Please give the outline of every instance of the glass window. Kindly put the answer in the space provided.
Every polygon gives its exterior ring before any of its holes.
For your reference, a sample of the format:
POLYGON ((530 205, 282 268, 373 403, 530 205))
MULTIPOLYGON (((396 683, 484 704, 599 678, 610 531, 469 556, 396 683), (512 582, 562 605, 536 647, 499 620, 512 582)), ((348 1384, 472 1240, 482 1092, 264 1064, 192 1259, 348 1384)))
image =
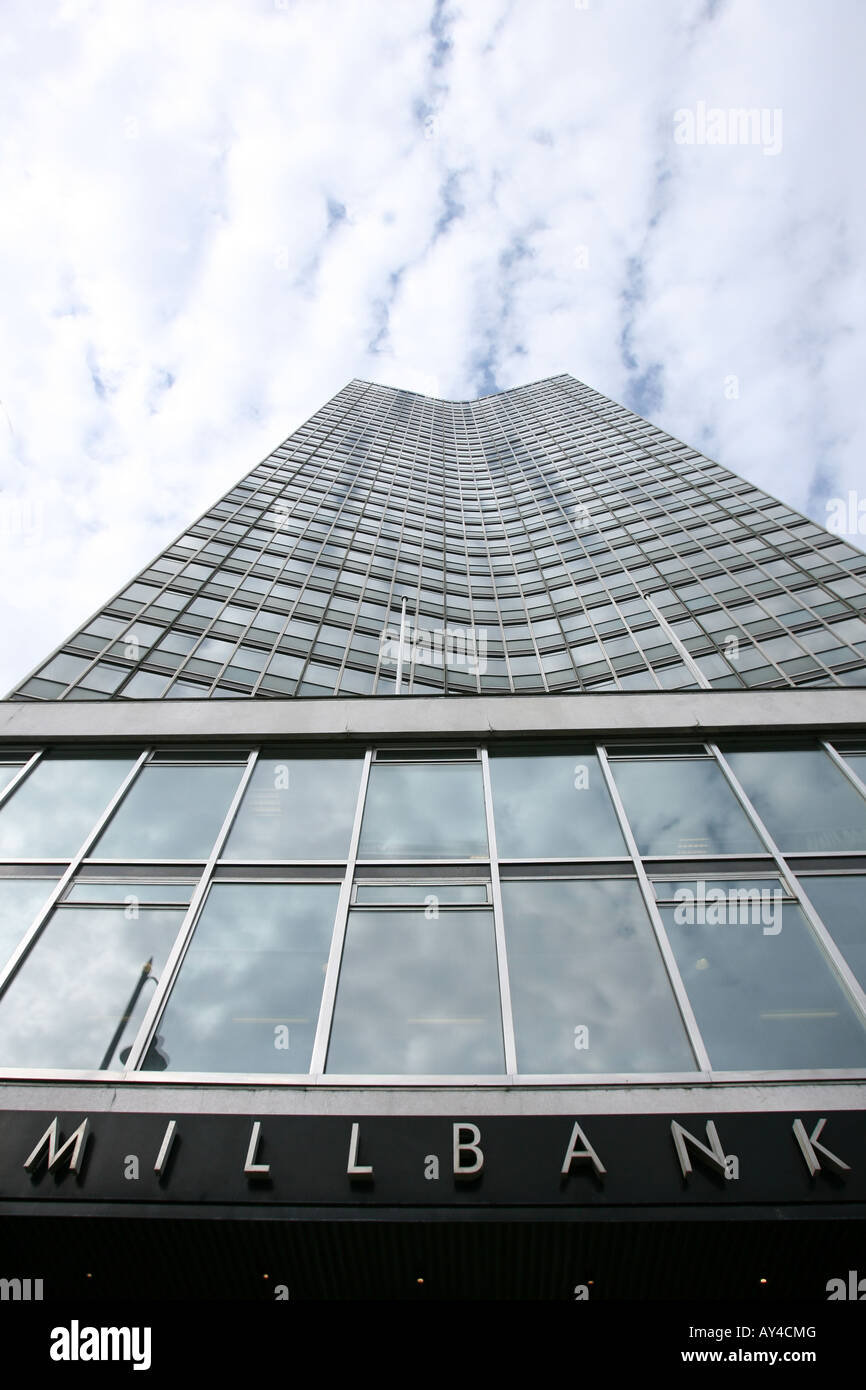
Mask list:
POLYGON ((726 755, 732 769, 773 838, 783 851, 845 851, 866 849, 866 802, 822 749, 790 749, 765 751, 732 751, 726 755))
POLYGON ((374 677, 372 672, 363 672, 349 668, 345 668, 341 676, 340 693, 370 693, 372 690, 374 677))
POLYGON ((215 884, 211 889, 143 1067, 150 1070, 299 1074, 309 1070, 339 893, 338 884, 215 884))
POLYGON ((7 787, 14 777, 17 776, 23 764, 19 762, 14 763, 4 763, 0 764, 0 794, 7 787))
POLYGON ((11 1067, 66 1068, 91 1070, 123 1066, 182 921, 184 910, 60 907, 54 913, 0 1001, 0 1065, 11 1067))
POLYGON ((283 677, 292 677, 297 675, 303 666, 304 662, 302 658, 278 653, 271 660, 268 667, 268 673, 283 677))
POLYGON ((117 689, 122 680, 129 674, 130 667, 116 666, 100 662, 91 668, 83 678, 82 684, 93 690, 110 693, 117 689))
POLYGON ((730 884, 726 892, 713 896, 698 880, 690 886, 681 883, 678 904, 659 908, 714 1070, 802 1069, 856 1067, 866 1064, 866 1033, 797 904, 781 900, 781 892, 756 879, 747 894, 730 884))
POLYGON ((158 698, 166 687, 166 675, 157 675, 148 671, 138 671, 130 680, 124 688, 122 695, 129 698, 142 699, 158 698))
POLYGON ((362 762, 359 757, 299 758, 288 754, 259 758, 223 853, 228 859, 261 860, 343 858, 347 855, 355 812, 362 762))
POLYGON ((240 779, 242 768, 237 765, 219 766, 152 764, 143 769, 92 851, 94 857, 121 859, 206 859, 210 853, 240 779))
MULTIPOLYGON (((770 901, 775 892, 777 898, 791 898, 790 894, 783 886, 780 878, 768 875, 766 877, 745 879, 728 878, 703 881, 703 895, 722 893, 729 894, 732 890, 738 895, 745 893, 747 897, 741 900, 745 903, 760 903, 762 890, 770 894, 770 901)), ((681 901, 683 889, 687 895, 694 891, 696 880, 695 879, 654 880, 652 884, 657 901, 681 901)), ((738 897, 731 901, 740 901, 738 897)))
POLYGON ((505 1070, 493 920, 491 911, 428 910, 352 911, 349 916, 326 1070, 338 1074, 401 1075, 448 1075, 501 1074, 505 1070))
POLYGON ((443 904, 487 904, 491 900, 488 882, 465 884, 445 882, 427 883, 358 883, 355 900, 360 904, 408 904, 433 907, 443 904))
POLYGON ((491 755, 490 766, 498 852, 501 857, 568 858, 624 856, 627 852, 595 752, 577 750, 566 754, 512 755, 491 755))
POLYGON ((0 880, 0 969, 1 971, 31 925, 37 914, 55 886, 56 879, 30 879, 17 878, 0 880))
POLYGON ((72 858, 134 764, 131 758, 49 758, 40 762, 12 794, 0 810, 0 858, 72 858))
POLYGON ((611 768, 640 852, 645 855, 765 852, 717 764, 709 759, 681 760, 613 760, 611 768))
POLYGON ((556 1074, 693 1071, 696 1065, 638 886, 632 881, 504 881, 502 895, 518 1064, 521 1073, 556 1074))
POLYGON ((866 990, 866 919, 863 914, 866 900, 866 876, 853 874, 844 876, 830 875, 803 876, 801 880, 806 893, 862 987, 866 990))
POLYGON ((844 758, 859 779, 866 784, 866 751, 860 752, 852 752, 843 753, 844 758))
POLYGON ((98 881, 85 878, 77 881, 64 896, 64 902, 106 902, 132 907, 144 903, 189 903, 195 885, 191 882, 168 883, 153 881, 118 880, 111 882, 98 881))
POLYGON ((360 841, 359 857, 363 859, 456 858, 485 857, 488 853, 481 767, 477 762, 469 764, 389 764, 375 762, 371 768, 360 841))
MULTIPOLYGON (((196 650, 196 658, 218 663, 222 665, 233 656, 235 649, 234 644, 223 640, 211 638, 205 638, 196 650)), ((194 644, 190 643, 190 647, 194 644)))
POLYGON ((48 662, 40 671, 39 675, 44 678, 57 681, 63 686, 78 678, 88 665, 88 660, 82 657, 61 653, 48 662))

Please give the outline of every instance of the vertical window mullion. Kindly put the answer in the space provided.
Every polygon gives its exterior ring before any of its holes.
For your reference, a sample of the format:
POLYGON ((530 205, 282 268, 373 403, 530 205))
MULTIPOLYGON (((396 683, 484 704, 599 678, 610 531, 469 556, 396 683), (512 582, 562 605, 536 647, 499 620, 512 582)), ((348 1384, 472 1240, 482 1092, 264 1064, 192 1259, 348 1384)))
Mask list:
POLYGON ((499 982, 502 1033, 504 1044, 506 1072, 511 1079, 517 1074, 516 1043, 512 1008, 502 901, 492 795, 487 748, 483 747, 481 751, 482 771, 486 816, 496 950, 499 982))
POLYGON ((44 748, 38 750, 23 764, 5 787, 0 792, 0 808, 43 757, 45 752, 44 748))
POLYGON ((705 1079, 710 1079, 711 1063, 674 954, 660 915, 653 890, 644 866, 608 762, 605 748, 600 743, 596 748, 597 757, 633 864, 643 899, 686 1032, 700 1071, 706 1074, 705 1079))
POLYGON ((136 1072, 155 1031, 168 993, 176 977, 197 921, 199 911, 211 882, 215 866, 253 773, 258 757, 258 748, 248 754, 246 766, 193 894, 188 908, 152 999, 128 1056, 126 1075, 136 1072))
POLYGON ((311 1075, 318 1081, 324 1072, 336 998, 337 987, 347 926, 351 895, 373 750, 368 748, 365 755, 347 858, 346 869, 340 891, 330 952, 324 982, 318 1022, 310 1064, 311 1075))

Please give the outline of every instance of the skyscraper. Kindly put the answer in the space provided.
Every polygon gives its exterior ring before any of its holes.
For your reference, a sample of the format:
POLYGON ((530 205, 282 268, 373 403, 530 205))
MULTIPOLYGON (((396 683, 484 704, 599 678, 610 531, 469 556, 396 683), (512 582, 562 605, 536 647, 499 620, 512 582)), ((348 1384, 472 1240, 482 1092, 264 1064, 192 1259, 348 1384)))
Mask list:
POLYGON ((444 402, 355 380, 238 484, 13 693, 20 699, 178 699, 394 694, 403 599, 407 602, 402 693, 435 694, 770 688, 866 684, 866 556, 627 410, 566 375, 472 402, 444 402))
MULTIPOLYGON (((210 1272, 211 1291, 252 1296, 255 1261, 288 1262, 303 1291, 369 1292, 364 1238, 344 1265, 328 1244, 343 1217, 365 1217, 385 1244, 379 1295, 409 1295, 399 1244, 413 1228, 441 1290, 572 1297, 574 1287, 614 1296, 756 1294, 758 1277, 810 1298, 835 1274, 841 1215, 863 1215, 866 1100, 866 715, 866 555, 568 375, 470 402, 444 402, 355 380, 261 463, 16 689, 2 707, 0 822, 0 1075, 8 1121, 0 1132, 0 1198, 14 1236, 16 1212, 111 1209, 120 1223, 196 1211, 184 1250, 204 1251, 215 1215, 240 1223, 210 1272), (447 1260, 447 1240, 481 1242, 476 1286, 447 1260), (678 1259, 630 1269, 628 1250, 660 1250, 676 1226, 678 1259), (792 1264, 808 1248, 814 1290, 792 1285, 792 1264), (499 1257, 512 1239, 541 1283, 499 1257), (275 1235, 249 1209, 293 1221, 275 1235), (719 1213, 737 1219, 741 1239, 719 1235, 719 1213)), ((135 1276, 119 1265, 123 1233, 99 1246, 103 1280, 156 1279, 154 1245, 135 1276)))

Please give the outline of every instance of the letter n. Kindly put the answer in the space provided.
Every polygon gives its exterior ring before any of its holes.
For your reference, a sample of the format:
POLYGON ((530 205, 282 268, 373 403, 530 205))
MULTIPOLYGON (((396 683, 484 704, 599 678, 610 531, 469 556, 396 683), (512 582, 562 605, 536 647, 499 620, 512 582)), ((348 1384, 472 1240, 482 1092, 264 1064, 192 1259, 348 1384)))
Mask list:
POLYGON ((706 1127, 709 1147, 695 1137, 676 1121, 671 1122, 671 1132, 683 1175, 685 1178, 693 1171, 688 1145, 692 1145, 702 1159, 723 1176, 727 1176, 728 1160, 723 1148, 713 1121, 708 1121, 706 1127))

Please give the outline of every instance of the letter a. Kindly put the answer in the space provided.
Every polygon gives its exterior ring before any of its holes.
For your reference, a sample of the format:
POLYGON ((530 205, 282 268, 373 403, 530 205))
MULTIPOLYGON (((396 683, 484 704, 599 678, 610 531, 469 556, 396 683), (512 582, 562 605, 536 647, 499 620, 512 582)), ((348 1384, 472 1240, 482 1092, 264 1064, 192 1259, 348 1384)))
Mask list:
POLYGON ((599 1157, 578 1123, 575 1122, 572 1131, 568 1147, 561 1170, 561 1175, 569 1175, 572 1162, 576 1159, 589 1159, 593 1164, 598 1174, 603 1175, 606 1171, 599 1157), (584 1145, 582 1149, 575 1148, 578 1140, 584 1145))

